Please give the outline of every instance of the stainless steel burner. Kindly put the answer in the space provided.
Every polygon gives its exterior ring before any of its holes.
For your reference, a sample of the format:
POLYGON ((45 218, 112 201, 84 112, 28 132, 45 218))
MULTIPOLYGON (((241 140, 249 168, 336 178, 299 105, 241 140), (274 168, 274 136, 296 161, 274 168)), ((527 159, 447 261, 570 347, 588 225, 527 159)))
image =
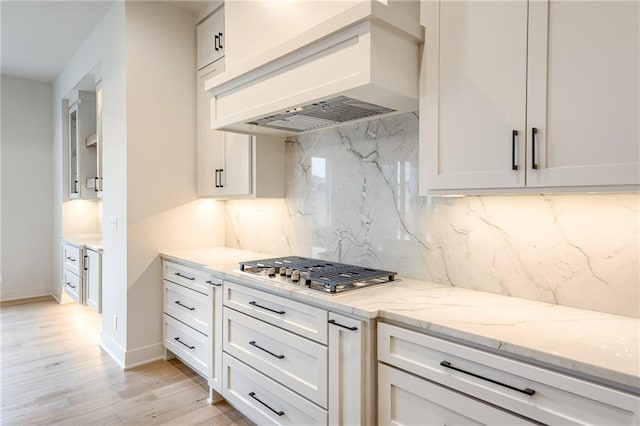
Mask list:
POLYGON ((386 283, 394 280, 396 273, 351 265, 338 263, 303 257, 290 256, 277 258, 240 262, 240 267, 243 272, 269 277, 277 281, 308 288, 333 294, 378 284, 386 283))

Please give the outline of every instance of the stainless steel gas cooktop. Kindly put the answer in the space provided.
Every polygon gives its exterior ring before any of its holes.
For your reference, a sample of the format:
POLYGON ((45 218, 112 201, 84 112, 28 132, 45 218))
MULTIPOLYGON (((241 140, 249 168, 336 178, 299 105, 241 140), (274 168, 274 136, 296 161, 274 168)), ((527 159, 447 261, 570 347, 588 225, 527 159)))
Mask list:
POLYGON ((309 258, 292 256, 240 262, 240 270, 249 274, 267 277, 279 282, 334 294, 366 287, 373 285, 386 283, 394 280, 396 273, 387 271, 309 258))

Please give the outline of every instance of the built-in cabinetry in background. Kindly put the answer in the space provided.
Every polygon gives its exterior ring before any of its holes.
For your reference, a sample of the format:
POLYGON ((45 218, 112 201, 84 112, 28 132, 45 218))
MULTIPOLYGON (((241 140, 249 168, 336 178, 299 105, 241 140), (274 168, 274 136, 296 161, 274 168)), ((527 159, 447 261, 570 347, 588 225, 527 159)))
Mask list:
POLYGON ((381 322, 378 326, 377 348, 379 364, 378 401, 379 424, 421 424, 428 418, 432 424, 601 424, 634 425, 640 420, 640 399, 636 396, 522 362, 509 359, 439 338, 381 322))
POLYGON ((78 90, 73 92, 69 100, 68 122, 69 126, 68 132, 69 174, 69 199, 93 199, 102 197, 102 94, 101 81, 96 87, 96 92, 78 90))
POLYGON ((65 241, 63 244, 63 288, 65 293, 78 303, 82 305, 87 305, 97 312, 101 314, 102 275, 101 260, 102 254, 100 250, 87 247, 83 245, 65 241))
POLYGON ((86 304, 98 313, 102 312, 101 298, 102 290, 102 261, 102 255, 99 251, 92 248, 86 247, 83 258, 84 266, 83 264, 84 276, 86 283, 86 304))
POLYGON ((462 193, 466 190, 528 188, 538 192, 551 187, 580 191, 580 187, 597 187, 601 190, 620 190, 622 185, 640 185, 639 64, 639 4, 635 2, 569 2, 552 0, 523 2, 467 2, 423 1, 421 13, 427 40, 423 57, 420 115, 420 193, 462 193))
POLYGON ((284 141, 280 139, 266 138, 211 130, 210 97, 204 89, 205 81, 224 70, 224 8, 219 8, 198 25, 196 30, 197 36, 198 67, 197 74, 197 188, 199 196, 212 197, 284 197, 284 141))

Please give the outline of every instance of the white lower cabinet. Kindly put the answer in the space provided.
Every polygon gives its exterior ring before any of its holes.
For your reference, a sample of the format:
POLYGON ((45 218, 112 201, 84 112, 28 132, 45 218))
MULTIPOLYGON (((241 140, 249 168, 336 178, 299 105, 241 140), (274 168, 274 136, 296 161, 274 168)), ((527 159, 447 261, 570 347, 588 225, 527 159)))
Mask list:
POLYGON ((65 293, 78 303, 82 303, 82 278, 73 272, 65 269, 64 272, 64 289, 65 293))
MULTIPOLYGON (((432 395, 454 391, 461 402, 451 406, 459 411, 464 407, 475 407, 480 400, 510 412, 544 424, 619 425, 637 425, 640 420, 640 398, 635 396, 581 379, 552 371, 428 335, 387 324, 379 324, 377 346, 380 365, 379 398, 380 424, 389 424, 394 421, 400 402, 406 398, 397 394, 404 392, 407 398, 415 398, 434 401, 432 395), (431 384, 428 391, 426 384, 421 384, 387 371, 387 365, 398 371, 402 370, 431 384)), ((402 410, 418 410, 406 415, 408 419, 418 418, 427 416, 432 403, 416 403, 414 407, 406 404, 402 410)), ((486 424, 485 417, 473 417, 476 410, 460 413, 486 424)), ((433 413, 442 413, 436 400, 433 413)), ((448 396, 440 401, 445 401, 454 397, 448 396)))
POLYGON ((164 346, 184 362, 205 377, 207 377, 209 373, 211 365, 210 358, 211 345, 207 336, 190 327, 166 314, 164 314, 163 328, 164 346))
POLYGON ((378 376, 379 380, 379 425, 448 425, 452 424, 469 425, 509 425, 534 424, 523 419, 451 390, 384 364, 380 364, 378 376))
MULTIPOLYGON (((163 260, 163 343, 165 348, 200 374, 207 379, 210 390, 220 393, 222 389, 222 280, 207 272, 166 260, 163 260)), ((211 402, 215 399, 211 394, 211 402)))
POLYGON ((327 411, 321 408, 278 383, 225 353, 223 357, 223 394, 227 400, 243 413, 259 424, 284 425, 327 425, 327 411))
POLYGON ((375 424, 375 364, 371 322, 338 314, 283 297, 233 283, 224 282, 223 333, 224 385, 222 390, 223 396, 246 415, 259 424, 306 425, 316 424, 347 425, 375 424))
POLYGON ((92 249, 87 248, 84 257, 84 271, 86 294, 86 304, 98 313, 102 313, 101 306, 102 284, 101 278, 102 274, 101 261, 102 256, 100 252, 92 249))

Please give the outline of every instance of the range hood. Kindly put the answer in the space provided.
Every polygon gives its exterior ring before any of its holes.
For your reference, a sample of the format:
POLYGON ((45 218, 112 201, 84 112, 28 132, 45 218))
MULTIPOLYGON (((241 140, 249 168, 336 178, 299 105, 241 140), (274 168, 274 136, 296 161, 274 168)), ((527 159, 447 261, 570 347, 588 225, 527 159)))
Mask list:
POLYGON ((361 3, 295 38, 238 67, 230 68, 208 80, 204 85, 211 97, 211 125, 213 129, 253 134, 288 136, 335 126, 348 122, 361 121, 393 114, 418 110, 418 87, 420 54, 424 28, 419 25, 417 14, 413 17, 399 13, 376 1, 361 3))

